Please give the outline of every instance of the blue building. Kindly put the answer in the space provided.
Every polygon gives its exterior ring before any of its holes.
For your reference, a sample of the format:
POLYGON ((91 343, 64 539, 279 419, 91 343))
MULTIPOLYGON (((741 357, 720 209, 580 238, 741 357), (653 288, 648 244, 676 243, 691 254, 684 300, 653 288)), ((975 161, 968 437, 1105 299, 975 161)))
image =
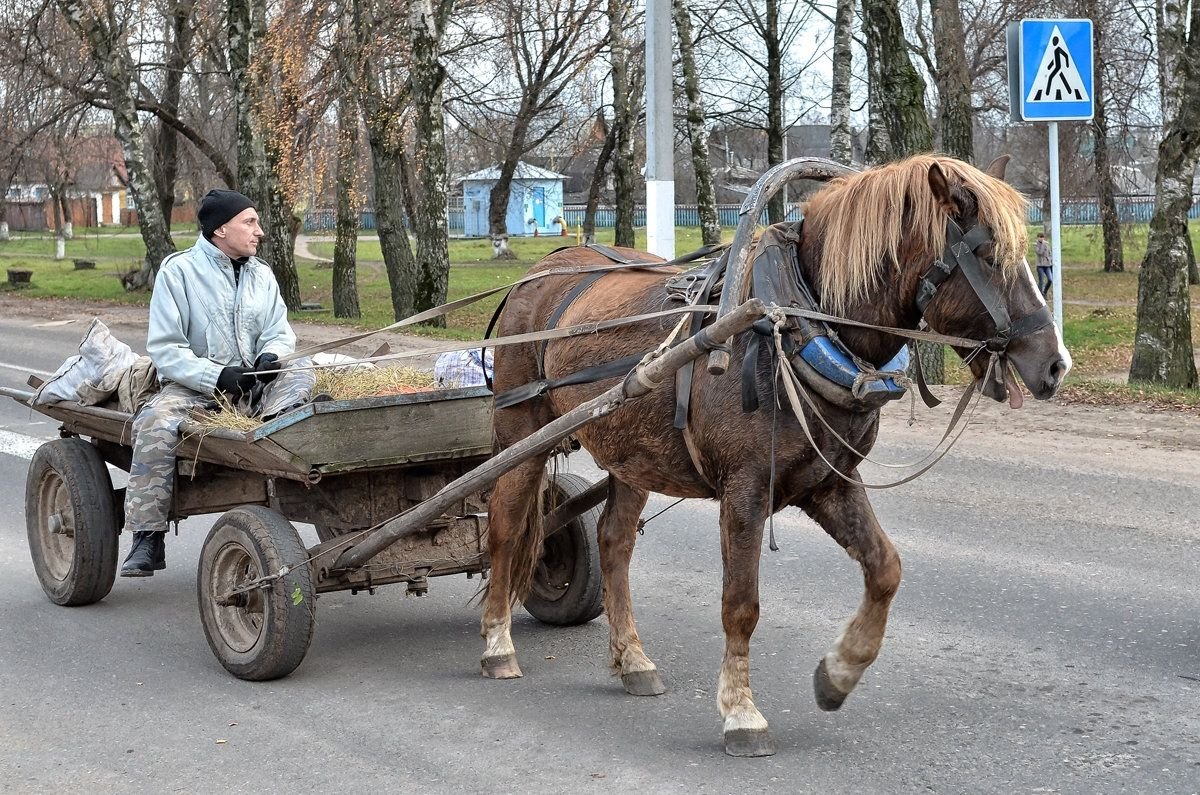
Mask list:
MULTIPOLYGON (((563 175, 519 161, 512 180, 506 218, 506 228, 508 236, 526 236, 539 235, 558 235, 560 230, 557 220, 563 216, 563 175)), ((493 166, 463 177, 463 227, 465 236, 488 236, 488 215, 490 204, 490 193, 500 174, 500 166, 493 166)))

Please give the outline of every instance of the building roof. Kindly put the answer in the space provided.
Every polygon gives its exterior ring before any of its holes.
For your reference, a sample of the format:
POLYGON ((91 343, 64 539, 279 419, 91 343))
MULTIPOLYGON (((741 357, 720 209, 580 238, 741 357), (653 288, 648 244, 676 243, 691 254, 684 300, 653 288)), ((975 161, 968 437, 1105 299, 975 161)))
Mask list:
MULTIPOLYGON (((566 179, 566 176, 552 171, 529 164, 523 161, 519 161, 514 172, 513 179, 532 179, 555 180, 566 179)), ((501 167, 497 164, 462 177, 459 181, 494 181, 499 179, 501 167)))

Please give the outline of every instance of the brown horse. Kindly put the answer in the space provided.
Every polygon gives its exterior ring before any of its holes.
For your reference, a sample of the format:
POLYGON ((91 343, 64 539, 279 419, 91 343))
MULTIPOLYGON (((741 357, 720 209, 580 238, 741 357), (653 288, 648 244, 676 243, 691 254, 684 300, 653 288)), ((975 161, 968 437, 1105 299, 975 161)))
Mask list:
MULTIPOLYGON (((759 559, 765 519, 786 506, 798 506, 826 530, 862 568, 866 590, 861 605, 817 667, 814 682, 819 707, 837 709, 878 654, 901 570, 898 554, 877 520, 863 486, 839 477, 815 452, 795 416, 780 411, 775 424, 773 493, 771 463, 772 411, 742 409, 742 365, 749 333, 732 341, 732 366, 722 375, 711 375, 701 363, 695 366, 687 428, 675 429, 676 390, 664 387, 581 429, 576 437, 611 478, 598 530, 612 665, 630 694, 653 695, 665 692, 654 664, 646 655, 634 624, 628 574, 638 519, 650 493, 719 500, 723 570, 722 619, 726 641, 717 694, 728 754, 773 754, 766 721, 754 705, 749 680, 749 642, 759 617, 759 559)), ((1009 363, 1039 400, 1054 395, 1071 363, 1056 327, 1047 321, 1045 304, 1026 262, 1025 200, 1002 181, 1005 158, 985 172, 947 157, 920 156, 830 182, 809 203, 799 245, 799 267, 826 312, 872 325, 916 329, 921 317, 937 332, 980 340, 996 337, 995 302, 1021 331, 1001 351, 1002 377, 988 379, 984 394, 1019 405, 1020 392, 1009 363), (966 230, 984 286, 974 287, 959 268, 917 309, 921 281, 946 248, 948 229, 966 230)), ((489 548, 492 573, 482 619, 484 677, 509 678, 521 676, 510 635, 512 603, 524 595, 543 543, 538 496, 546 459, 539 456, 502 477, 492 492, 489 509, 489 548)), ((657 320, 594 335, 550 341, 541 353, 534 344, 499 348, 494 357, 496 393, 539 378, 539 353, 550 378, 656 348, 675 321, 657 320)), ((636 315, 670 305, 662 271, 624 270, 606 274, 576 296, 554 326, 636 315)), ((829 463, 856 480, 858 464, 876 440, 879 409, 851 410, 816 396, 824 420, 859 452, 849 450, 805 407, 814 438, 829 463)), ((563 387, 495 413, 495 432, 499 446, 507 447, 616 383, 611 381, 563 387)), ((502 336, 543 329, 584 275, 552 275, 520 286, 510 296, 497 327, 502 336)), ((861 358, 879 367, 896 355, 905 340, 871 329, 841 327, 842 341, 861 358)), ((537 269, 607 264, 597 252, 581 247, 550 254, 537 269)), ((755 373, 759 395, 773 396, 774 375, 768 350, 760 350, 755 373)), ((976 379, 984 378, 990 355, 976 355, 969 362, 976 379)), ((624 255, 645 260, 647 255, 621 249, 624 255)))

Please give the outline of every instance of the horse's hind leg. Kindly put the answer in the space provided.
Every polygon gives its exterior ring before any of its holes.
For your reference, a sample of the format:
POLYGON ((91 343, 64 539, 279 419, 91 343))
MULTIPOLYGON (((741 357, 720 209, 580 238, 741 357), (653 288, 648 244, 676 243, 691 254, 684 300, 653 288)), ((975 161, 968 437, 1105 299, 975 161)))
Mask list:
POLYGON ((495 679, 508 679, 522 676, 511 638, 511 609, 514 598, 513 589, 523 584, 513 581, 513 572, 534 564, 527 559, 540 547, 540 539, 530 535, 540 533, 540 509, 539 498, 546 457, 540 456, 527 461, 500 477, 492 492, 489 504, 488 545, 491 573, 486 593, 481 621, 481 634, 487 644, 480 664, 483 676, 495 679))
POLYGON ((898 554, 880 525, 862 487, 840 481, 833 487, 812 497, 803 507, 861 566, 864 575, 865 593, 859 608, 814 672, 814 690, 818 706, 825 711, 837 710, 857 684, 865 670, 876 658, 881 647, 891 602, 900 584, 901 566, 898 554))
POLYGON ((629 566, 634 546, 638 518, 647 501, 648 493, 620 481, 614 476, 610 476, 607 500, 599 524, 599 541, 604 588, 604 605, 610 628, 610 645, 611 665, 620 675, 625 689, 632 695, 658 695, 666 692, 655 665, 645 654, 634 622, 629 584, 629 566))
POLYGON ((735 756, 767 756, 775 752, 770 738, 767 721, 755 706, 750 685, 749 644, 759 618, 759 566, 763 526, 767 512, 765 488, 758 482, 746 483, 744 489, 728 483, 721 500, 720 522, 723 565, 722 620, 726 642, 718 683, 718 707, 723 719, 725 753, 735 756))

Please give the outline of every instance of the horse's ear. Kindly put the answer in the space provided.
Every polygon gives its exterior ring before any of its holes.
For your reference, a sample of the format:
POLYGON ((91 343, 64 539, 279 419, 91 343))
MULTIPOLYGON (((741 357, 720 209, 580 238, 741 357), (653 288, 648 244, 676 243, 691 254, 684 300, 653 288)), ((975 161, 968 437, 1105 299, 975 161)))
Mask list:
POLYGON ((928 183, 935 201, 945 209, 948 214, 952 215, 956 212, 957 206, 953 198, 952 192, 945 174, 936 162, 930 165, 928 176, 928 183))
POLYGON ((1006 154, 995 158, 985 171, 986 174, 1000 180, 1005 180, 1005 175, 1006 167, 1011 159, 1011 155, 1006 154))

